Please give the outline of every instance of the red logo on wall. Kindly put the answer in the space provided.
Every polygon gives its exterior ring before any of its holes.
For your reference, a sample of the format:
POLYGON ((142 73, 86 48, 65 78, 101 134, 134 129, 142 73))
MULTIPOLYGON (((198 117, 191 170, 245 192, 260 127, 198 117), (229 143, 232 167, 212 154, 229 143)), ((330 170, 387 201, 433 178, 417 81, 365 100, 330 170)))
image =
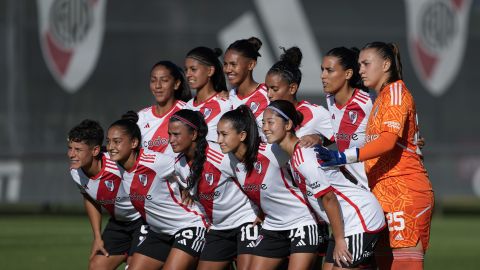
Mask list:
POLYGON ((39 36, 43 55, 49 69, 53 76, 66 92, 72 93, 76 92, 87 80, 93 71, 97 61, 103 39, 105 24, 106 0, 37 0, 37 4, 39 13, 39 36))

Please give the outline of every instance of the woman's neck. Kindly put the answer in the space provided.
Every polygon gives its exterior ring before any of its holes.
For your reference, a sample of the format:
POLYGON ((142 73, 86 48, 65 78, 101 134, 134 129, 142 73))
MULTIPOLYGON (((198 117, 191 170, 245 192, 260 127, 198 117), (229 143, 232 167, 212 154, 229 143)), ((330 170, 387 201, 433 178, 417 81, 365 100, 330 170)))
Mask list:
POLYGON ((237 87, 237 94, 244 97, 249 95, 255 91, 258 86, 258 83, 254 81, 252 76, 251 75, 237 87))
POLYGON ((184 152, 183 152, 185 156, 188 163, 190 164, 194 160, 195 156, 196 143, 195 142, 184 152))
POLYGON ((128 171, 130 171, 132 169, 136 162, 138 157, 139 152, 133 151, 135 152, 132 152, 128 158, 128 159, 123 162, 119 162, 122 167, 128 171))
POLYGON ((341 88, 335 95, 335 102, 338 106, 342 107, 343 106, 350 100, 354 93, 355 89, 347 85, 347 86, 341 88))
POLYGON ((244 162, 246 154, 247 148, 248 147, 244 144, 242 142, 240 145, 234 153, 234 155, 240 162, 244 162))
POLYGON ((287 133, 287 134, 281 142, 279 142, 279 144, 280 148, 284 150, 290 157, 292 156, 295 149, 295 146, 298 141, 299 141, 298 137, 294 134, 290 132, 287 133))
POLYGON ((86 168, 81 167, 86 176, 90 178, 91 177, 95 176, 101 171, 102 167, 102 159, 101 157, 99 158, 95 158, 93 159, 91 164, 86 168))
POLYGON ((155 106, 155 110, 156 114, 161 115, 162 115, 168 112, 174 105, 176 101, 176 100, 172 98, 163 103, 157 103, 155 106))
POLYGON ((202 103, 204 102, 216 94, 218 94, 217 93, 213 87, 214 86, 210 83, 208 83, 201 88, 197 90, 197 93, 195 99, 196 103, 202 103))

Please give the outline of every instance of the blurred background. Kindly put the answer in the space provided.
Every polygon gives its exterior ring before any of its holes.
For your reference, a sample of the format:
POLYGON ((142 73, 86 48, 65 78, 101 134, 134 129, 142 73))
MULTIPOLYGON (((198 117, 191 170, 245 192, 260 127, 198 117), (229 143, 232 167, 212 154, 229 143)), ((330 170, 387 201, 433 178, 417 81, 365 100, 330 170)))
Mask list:
MULTIPOLYGON (((128 110, 139 110, 152 104, 153 100, 148 87, 150 67, 159 60, 170 60, 183 67, 184 56, 192 47, 203 46, 225 48, 235 40, 257 35, 264 43, 255 73, 256 81, 263 81, 266 72, 282 52, 279 47, 299 46, 305 54, 302 69, 304 76, 299 94, 301 98, 325 105, 320 76, 320 67, 323 54, 336 46, 359 47, 370 41, 394 42, 400 45, 405 80, 416 101, 421 132, 426 141, 424 151, 425 163, 436 194, 436 217, 446 219, 445 215, 468 217, 463 227, 450 228, 457 225, 441 225, 453 230, 440 233, 439 238, 454 237, 458 230, 478 236, 470 225, 480 212, 480 123, 480 107, 477 100, 480 96, 476 80, 480 74, 480 0, 415 0, 393 1, 371 0, 358 1, 348 0, 326 1, 302 0, 189 1, 63 0, 0 0, 0 252, 0 256, 9 256, 1 250, 10 249, 7 243, 21 244, 15 237, 29 231, 28 218, 13 221, 12 215, 37 214, 47 215, 83 213, 82 199, 71 179, 68 170, 66 136, 69 129, 86 118, 96 119, 106 128, 128 110), (11 231, 18 223, 27 226, 23 232, 11 231)), ((72 224, 82 224, 84 247, 78 255, 84 269, 90 245, 89 225, 85 215, 72 224)), ((61 219, 56 217, 57 222, 35 224, 40 231, 57 227, 61 219)), ((54 269, 52 261, 44 258, 45 269, 54 269)), ((0 268, 6 262, 0 259, 0 268)), ((444 252, 451 251, 451 244, 444 252)))

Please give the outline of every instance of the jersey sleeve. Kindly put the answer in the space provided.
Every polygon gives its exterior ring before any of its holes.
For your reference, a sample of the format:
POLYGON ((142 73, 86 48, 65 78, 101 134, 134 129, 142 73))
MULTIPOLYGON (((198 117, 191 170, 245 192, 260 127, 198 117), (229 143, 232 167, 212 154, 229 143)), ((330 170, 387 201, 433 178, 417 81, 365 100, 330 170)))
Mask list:
POLYGON ((174 176, 175 166, 175 157, 166 154, 158 153, 157 154, 157 158, 156 156, 155 164, 157 175, 161 178, 166 178, 170 176, 174 176))
POLYGON ((324 107, 320 106, 318 106, 316 111, 315 122, 315 131, 330 140, 334 138, 333 126, 332 126, 330 113, 324 107))
POLYGON ((404 86, 400 83, 395 83, 390 85, 390 89, 386 89, 383 91, 387 91, 384 96, 382 101, 383 103, 384 113, 382 114, 381 131, 395 134, 400 137, 402 137, 409 111, 413 105, 413 100, 402 89, 404 86))
POLYGON ((304 176, 307 186, 309 186, 313 193, 315 198, 319 198, 321 197, 333 189, 324 172, 320 165, 317 161, 316 155, 313 148, 302 148, 303 159, 297 159, 297 161, 300 161, 297 166, 300 173, 304 176))
POLYGON ((76 169, 71 169, 70 172, 72 178, 75 183, 76 186, 80 192, 80 193, 85 194, 87 194, 87 192, 81 182, 79 173, 78 172, 76 169))

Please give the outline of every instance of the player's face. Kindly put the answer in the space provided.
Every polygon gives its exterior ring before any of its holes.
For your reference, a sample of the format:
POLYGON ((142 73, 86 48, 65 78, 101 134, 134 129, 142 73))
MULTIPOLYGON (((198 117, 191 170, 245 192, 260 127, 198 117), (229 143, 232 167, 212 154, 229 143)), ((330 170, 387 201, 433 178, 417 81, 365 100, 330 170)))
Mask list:
POLYGON ((268 108, 263 112, 262 129, 269 144, 280 143, 285 137, 287 133, 287 128, 286 121, 280 117, 274 112, 268 108))
POLYGON ((345 71, 343 67, 340 63, 338 58, 333 56, 325 56, 323 60, 321 67, 322 71, 321 77, 323 86, 325 92, 331 94, 335 94, 344 87, 348 85, 348 81, 352 75, 347 72, 354 72, 350 69, 345 71))
POLYGON ((268 73, 265 79, 265 83, 267 87, 267 94, 270 101, 281 100, 287 100, 293 103, 294 99, 294 96, 297 90, 296 84, 290 84, 285 80, 284 80, 280 74, 272 73, 268 73))
POLYGON ((130 155, 133 155, 138 144, 137 140, 130 137, 122 128, 117 126, 114 126, 109 128, 106 141, 107 145, 107 150, 110 155, 111 160, 115 161, 124 162, 129 159, 130 155))
POLYGON ((150 89, 155 99, 158 104, 163 104, 172 99, 174 99, 174 91, 177 90, 180 84, 180 81, 174 79, 170 72, 165 66, 159 65, 154 68, 151 73, 150 80, 150 89))
POLYGON ((224 154, 237 151, 244 140, 245 140, 246 134, 245 132, 237 132, 237 131, 229 120, 220 120, 217 125, 217 133, 218 137, 217 141, 220 146, 221 150, 224 154))
POLYGON ((361 51, 359 57, 359 61, 360 69, 359 73, 365 86, 372 89, 379 90, 385 81, 389 74, 385 70, 387 67, 387 62, 379 56, 376 49, 372 48, 368 48, 361 51))
POLYGON ((92 147, 83 142, 79 142, 69 141, 68 144, 68 150, 67 154, 69 158, 70 162, 70 169, 78 169, 83 167, 87 167, 91 165, 95 156, 94 151, 94 147, 92 147))
POLYGON ((227 50, 224 56, 223 70, 231 86, 235 87, 239 86, 242 82, 246 80, 250 73, 253 69, 255 65, 255 61, 251 59, 245 57, 236 51, 234 50, 227 50))
POLYGON ((169 122, 168 130, 169 138, 169 142, 172 148, 175 153, 185 153, 189 151, 190 147, 192 147, 195 137, 195 133, 190 130, 186 125, 179 121, 169 122))
POLYGON ((185 72, 188 83, 191 88, 198 90, 202 88, 209 82, 210 78, 213 74, 214 68, 203 64, 197 60, 190 58, 185 58, 185 72))

